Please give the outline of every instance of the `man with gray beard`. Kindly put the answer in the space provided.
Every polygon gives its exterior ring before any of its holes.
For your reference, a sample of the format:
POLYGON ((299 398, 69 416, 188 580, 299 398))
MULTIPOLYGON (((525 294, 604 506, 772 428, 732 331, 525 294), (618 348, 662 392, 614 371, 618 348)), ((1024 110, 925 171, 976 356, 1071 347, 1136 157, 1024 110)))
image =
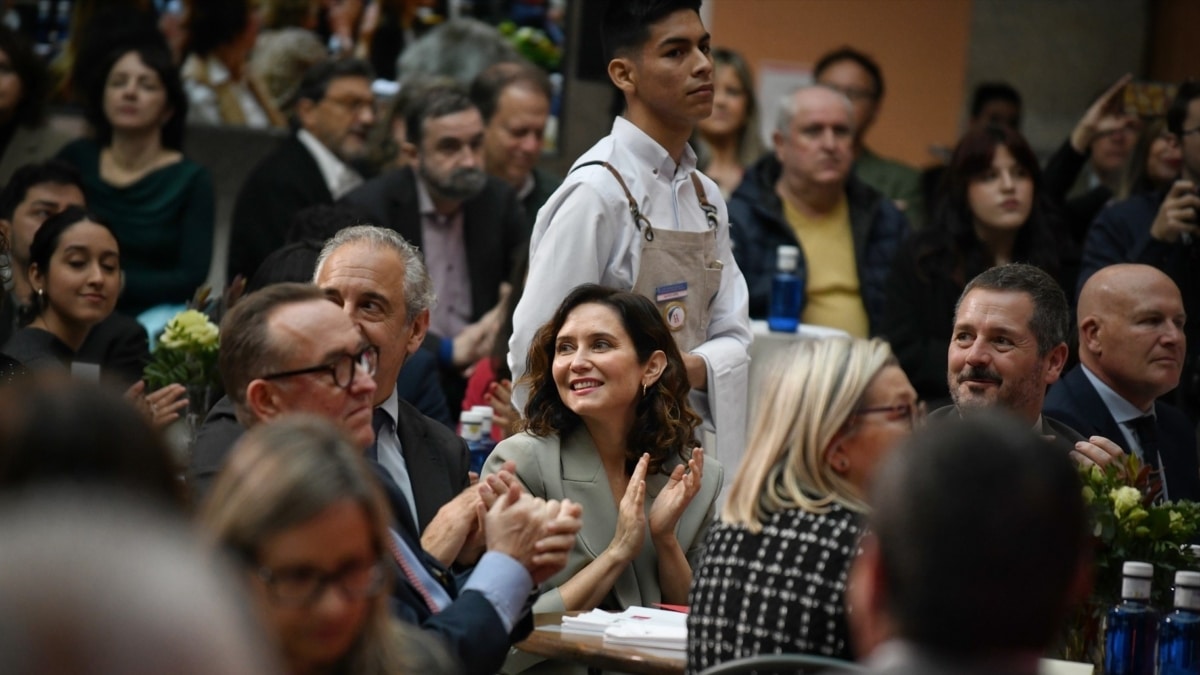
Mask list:
POLYGON ((529 232, 515 191, 506 183, 484 172, 483 152, 484 132, 483 118, 463 88, 449 84, 428 87, 409 108, 405 118, 407 141, 402 151, 412 159, 409 165, 372 179, 346 196, 343 200, 370 215, 372 224, 393 229, 422 250, 439 303, 432 309, 430 328, 423 346, 436 354, 443 373, 443 388, 454 409, 466 389, 461 372, 491 351, 495 335, 505 317, 502 301, 519 252, 528 246, 529 232))

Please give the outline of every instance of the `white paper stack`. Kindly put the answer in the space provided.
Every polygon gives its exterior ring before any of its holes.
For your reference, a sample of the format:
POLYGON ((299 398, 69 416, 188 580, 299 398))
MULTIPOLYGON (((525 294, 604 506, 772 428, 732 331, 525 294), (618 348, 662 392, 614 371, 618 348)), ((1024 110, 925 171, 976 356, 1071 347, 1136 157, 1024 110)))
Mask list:
POLYGON ((673 611, 635 606, 618 613, 595 610, 572 617, 564 615, 561 630, 565 632, 596 635, 603 635, 606 643, 672 650, 686 650, 687 632, 685 614, 673 611))
POLYGON ((573 633, 597 635, 602 635, 608 627, 620 619, 621 614, 595 609, 588 612, 573 616, 563 616, 561 630, 566 633, 573 633))

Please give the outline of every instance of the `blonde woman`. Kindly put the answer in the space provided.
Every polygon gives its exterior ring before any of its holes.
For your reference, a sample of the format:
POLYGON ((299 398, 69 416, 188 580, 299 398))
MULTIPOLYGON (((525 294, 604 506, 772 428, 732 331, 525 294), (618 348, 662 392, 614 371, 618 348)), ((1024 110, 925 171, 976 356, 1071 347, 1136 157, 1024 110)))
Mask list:
POLYGON ((881 459, 922 420, 924 409, 886 342, 878 340, 837 338, 797 342, 778 357, 761 392, 758 412, 740 469, 734 479, 720 523, 713 525, 690 594, 688 673, 694 673, 723 662, 759 653, 807 653, 851 660, 844 606, 845 581, 862 532, 866 489, 881 459))
POLYGON ((199 520, 217 542, 243 564, 252 595, 292 674, 390 675, 397 673, 453 673, 459 670, 439 645, 424 637, 413 637, 415 628, 402 627, 391 620, 387 602, 391 579, 386 561, 388 512, 384 496, 362 458, 330 423, 312 417, 294 417, 254 428, 239 441, 205 503, 199 520))

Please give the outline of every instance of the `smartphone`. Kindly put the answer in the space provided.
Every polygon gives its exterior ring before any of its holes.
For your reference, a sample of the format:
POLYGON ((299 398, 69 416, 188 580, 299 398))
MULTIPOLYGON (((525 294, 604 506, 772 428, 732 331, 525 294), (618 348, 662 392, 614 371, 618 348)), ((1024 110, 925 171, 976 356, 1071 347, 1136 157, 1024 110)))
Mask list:
POLYGON ((1124 93, 1124 109, 1127 114, 1146 118, 1164 116, 1177 91, 1177 85, 1165 82, 1141 81, 1134 81, 1125 86, 1124 93))

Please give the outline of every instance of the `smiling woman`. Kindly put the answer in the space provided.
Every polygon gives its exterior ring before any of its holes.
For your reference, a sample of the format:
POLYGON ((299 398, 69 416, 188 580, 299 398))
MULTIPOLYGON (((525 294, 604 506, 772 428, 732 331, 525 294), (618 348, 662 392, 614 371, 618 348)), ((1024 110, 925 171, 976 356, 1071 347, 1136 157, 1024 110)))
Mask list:
POLYGON ((588 516, 564 570, 547 581, 534 612, 624 608, 661 602, 685 604, 693 568, 712 517, 723 469, 695 445, 694 433, 701 420, 687 403, 689 389, 683 362, 669 329, 650 299, 587 283, 571 292, 535 337, 528 354, 530 397, 522 432, 499 443, 485 465, 483 474, 498 472, 508 460, 514 462, 517 477, 532 495, 549 499, 569 498, 582 504, 588 516))
POLYGON ((34 235, 29 252, 29 283, 33 291, 26 307, 28 325, 14 334, 3 350, 31 370, 67 368, 91 329, 113 312, 120 289, 121 260, 117 239, 110 228, 77 207, 70 207, 47 220, 34 235))

